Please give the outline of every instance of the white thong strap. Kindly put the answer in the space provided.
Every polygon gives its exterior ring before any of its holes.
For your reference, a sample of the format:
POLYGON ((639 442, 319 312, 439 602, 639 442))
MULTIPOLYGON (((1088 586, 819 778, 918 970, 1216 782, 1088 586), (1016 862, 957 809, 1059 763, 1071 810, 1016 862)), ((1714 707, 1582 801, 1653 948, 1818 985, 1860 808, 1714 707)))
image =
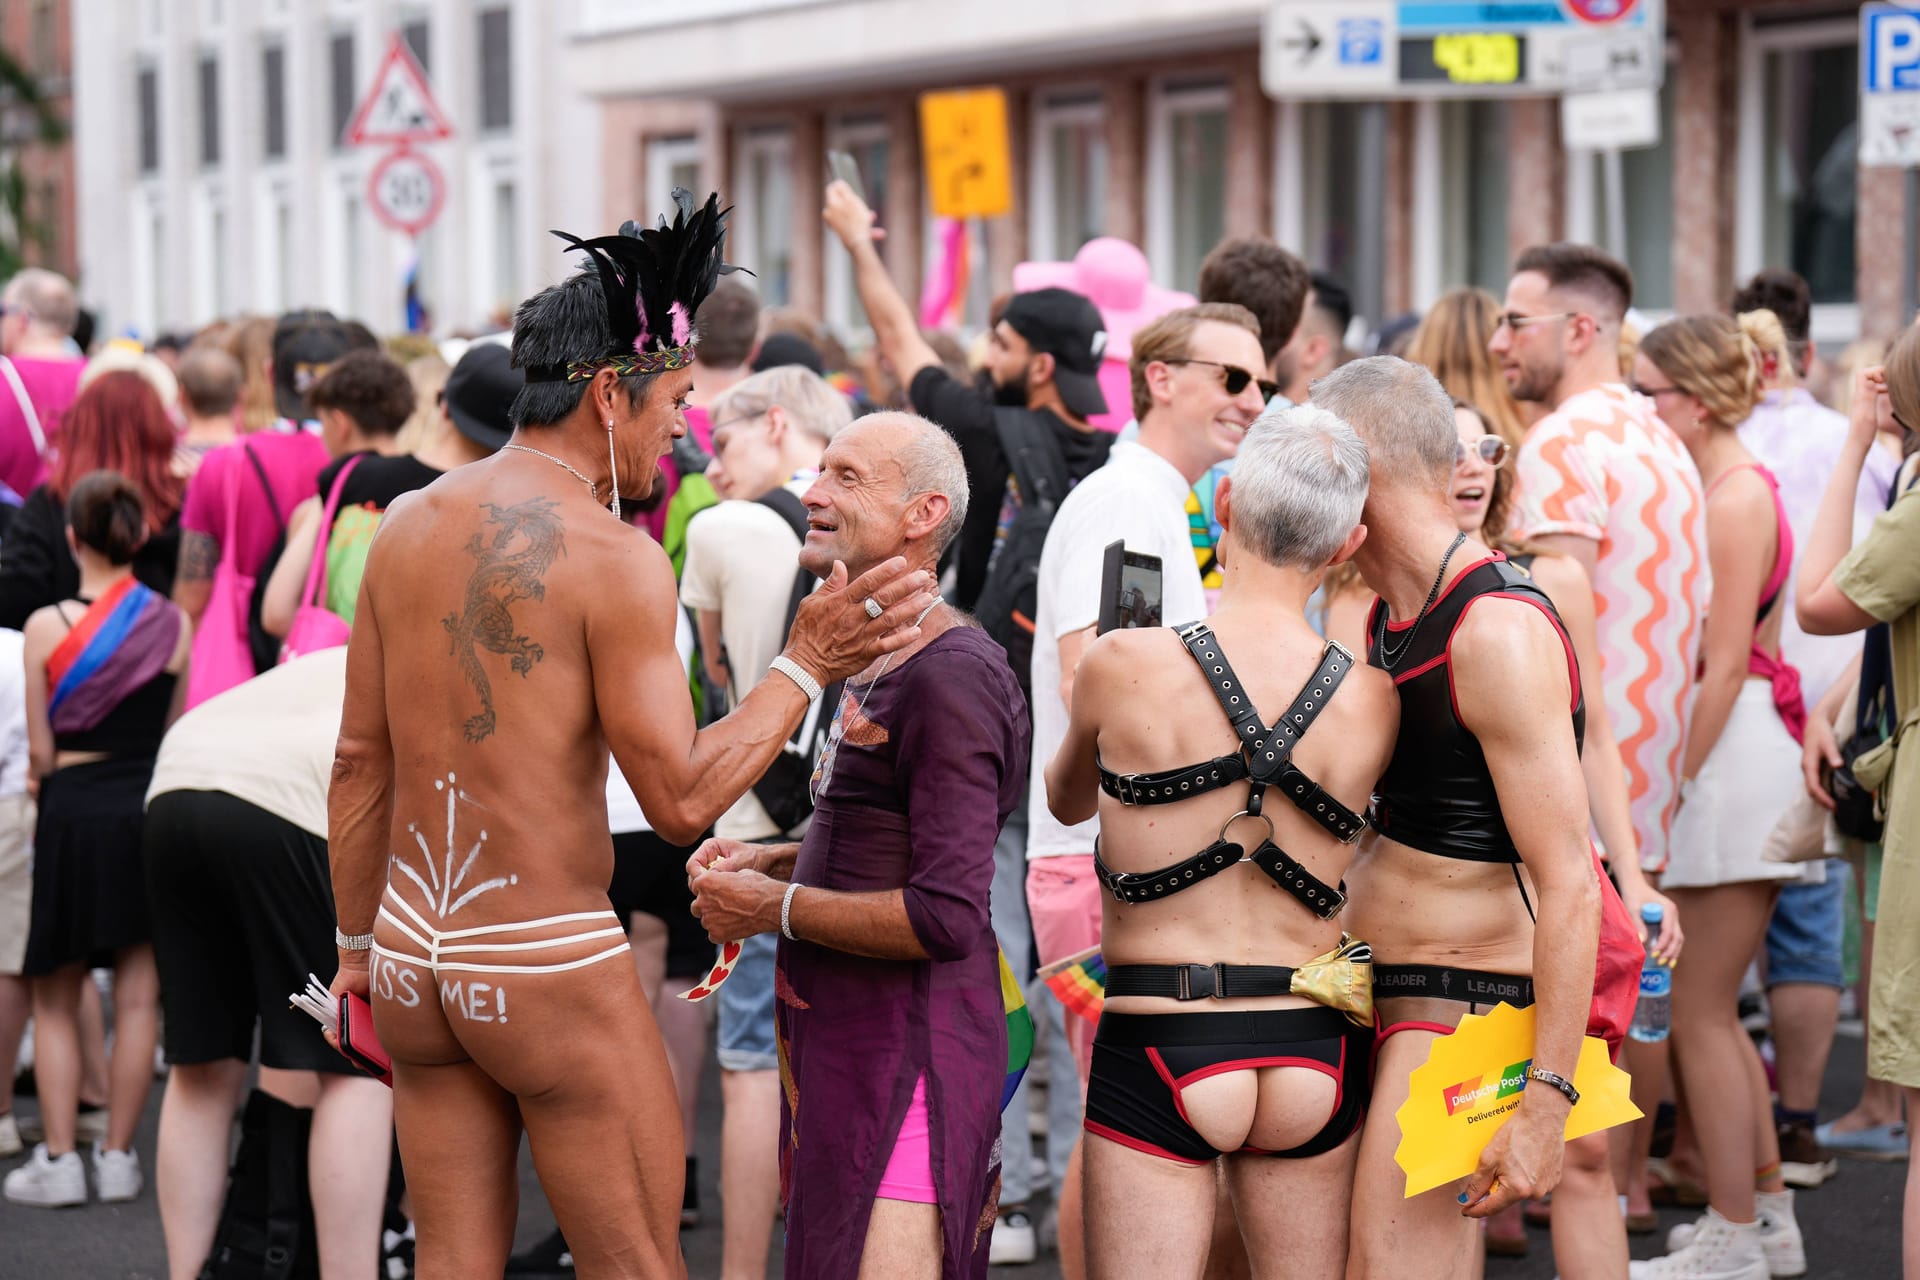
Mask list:
POLYGON ((578 912, 525 921, 443 931, 429 924, 416 909, 389 888, 377 913, 425 953, 413 955, 374 944, 375 953, 397 961, 424 965, 436 972, 444 970, 499 973, 554 973, 585 967, 631 950, 624 931, 611 911, 578 912), (487 964, 442 959, 456 955, 541 951, 616 936, 620 942, 585 957, 555 964, 516 963, 487 964), (481 940, 554 926, 592 923, 602 927, 578 929, 547 938, 523 942, 481 940), (410 919, 403 919, 389 908, 390 902, 410 919))

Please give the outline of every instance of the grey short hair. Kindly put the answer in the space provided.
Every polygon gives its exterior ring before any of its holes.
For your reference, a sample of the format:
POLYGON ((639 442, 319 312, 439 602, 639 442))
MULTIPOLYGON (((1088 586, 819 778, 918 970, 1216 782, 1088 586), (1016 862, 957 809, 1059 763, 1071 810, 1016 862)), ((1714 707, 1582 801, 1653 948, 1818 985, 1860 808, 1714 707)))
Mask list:
POLYGON ((63 336, 71 336, 78 318, 78 306, 72 285, 63 275, 42 268, 28 267, 17 272, 9 280, 4 290, 5 300, 28 309, 36 326, 63 336))
POLYGON ((773 367, 751 375, 720 393, 709 405, 709 420, 716 423, 762 416, 775 405, 782 407, 804 433, 826 443, 854 420, 850 399, 817 374, 800 364, 773 367))
POLYGON ((1235 543, 1270 564, 1314 571, 1324 568, 1360 521, 1368 490, 1369 454, 1367 446, 1349 424, 1331 411, 1310 405, 1269 408, 1250 427, 1242 443, 1231 475, 1230 512, 1235 543))
POLYGON ((1354 360, 1311 384, 1310 402, 1343 418, 1365 440, 1376 476, 1391 481, 1445 483, 1453 468, 1458 438, 1451 398, 1429 369, 1391 355, 1354 360))
POLYGON ((912 433, 893 455, 904 475, 908 500, 927 493, 938 493, 948 498, 950 506, 947 516, 931 535, 935 555, 942 554, 958 535, 965 521, 969 503, 969 487, 965 464, 959 447, 947 432, 927 419, 904 413, 888 413, 883 416, 890 422, 910 428, 912 433))

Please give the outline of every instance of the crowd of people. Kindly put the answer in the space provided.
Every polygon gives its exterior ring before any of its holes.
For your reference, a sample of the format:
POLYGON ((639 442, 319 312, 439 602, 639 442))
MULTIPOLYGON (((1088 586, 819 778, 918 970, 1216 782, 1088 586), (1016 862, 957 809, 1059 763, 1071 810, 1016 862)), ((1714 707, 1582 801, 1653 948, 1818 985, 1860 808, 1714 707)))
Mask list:
MULTIPOLYGON (((677 193, 673 220, 568 244, 583 269, 521 304, 511 334, 417 352, 322 311, 223 322, 180 342, 81 349, 69 283, 28 269, 0 297, 0 731, 0 1150, 9 1202, 59 1208, 144 1194, 136 1132, 161 1059, 166 1081, 152 1175, 175 1280, 274 1246, 308 1255, 320 1274, 672 1276, 717 1153, 724 1280, 764 1277, 777 1230, 790 1277, 964 1277, 1056 1249, 1063 1275, 1469 1276, 1546 1224, 1562 1277, 1749 1280, 1809 1271, 1793 1193, 1844 1175, 1837 1156, 1903 1160, 1920 1065, 1908 950, 1920 944, 1914 768, 1897 749, 1920 712, 1919 326, 1839 373, 1811 344, 1806 282, 1764 270, 1715 313, 1651 319, 1634 310, 1632 273, 1590 245, 1544 244, 1519 255, 1504 297, 1459 288, 1361 354, 1346 291, 1270 240, 1227 240, 1202 263, 1197 296, 1126 333, 1126 404, 1109 403, 1109 321, 1087 297, 1055 285, 1006 295, 972 349, 923 328, 882 257, 874 211, 839 181, 824 198, 873 336, 859 365, 810 317, 763 307, 725 261, 725 212, 677 193), (1515 1108, 1466 1180, 1406 1199, 1397 1112, 1437 1040, 1498 1002, 1535 1009, 1536 1041, 1515 1108), (392 1090, 360 1071, 288 998, 312 973, 371 1005, 392 1090), (1629 1070, 1642 1121, 1566 1141, 1583 1036, 1629 1070), (1817 1114, 1856 931, 1869 1063, 1853 1112, 1817 1114), (1097 634, 1110 544, 1159 561, 1158 624, 1097 634), (512 1254, 523 1134, 558 1228, 512 1254), (1634 1023, 1644 956, 1671 969, 1671 1036, 1634 1023), (720 1149, 702 1153, 693 1129, 711 1036, 722 1082, 720 1149), (1102 972, 1100 1007, 1067 1007, 1036 969, 1102 972), (1702 1209, 1645 1262, 1628 1250, 1671 1203, 1702 1209), (37 1124, 10 1106, 27 1025, 37 1124)), ((1920 1187, 1908 1189, 1903 1261, 1920 1277, 1920 1187)))

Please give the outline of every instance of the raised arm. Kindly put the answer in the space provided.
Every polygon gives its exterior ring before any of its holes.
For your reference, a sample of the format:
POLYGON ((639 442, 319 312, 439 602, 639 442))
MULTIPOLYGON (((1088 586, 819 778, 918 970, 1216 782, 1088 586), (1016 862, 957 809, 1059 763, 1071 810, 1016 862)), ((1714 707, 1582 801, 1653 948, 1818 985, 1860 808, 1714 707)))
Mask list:
POLYGON ((885 234, 875 227, 876 215, 844 181, 835 181, 826 188, 824 219, 852 256, 856 288, 875 335, 875 342, 903 389, 909 386, 920 369, 939 364, 939 358, 922 336, 911 306, 899 292, 877 250, 876 241, 885 234))
POLYGON ((1071 710, 1066 736, 1045 769, 1048 808, 1062 824, 1073 825, 1096 816, 1098 805, 1098 770, 1096 756, 1101 709, 1114 699, 1118 682, 1126 679, 1116 654, 1122 635, 1103 637, 1101 643, 1088 644, 1092 631, 1079 631, 1062 638, 1062 690, 1071 710), (1076 666, 1068 666, 1069 641, 1076 666))
MULTIPOLYGON (((794 680, 770 671, 723 720, 698 731, 674 637, 677 597, 670 563, 657 545, 641 536, 622 537, 615 566, 588 619, 587 641, 600 720, 614 756, 653 827, 671 843, 690 844, 764 773, 810 705, 794 680)), ((908 569, 896 558, 848 584, 843 566, 803 603, 783 654, 823 685, 859 673, 873 658, 911 643, 919 634, 912 621, 933 601, 933 575, 908 569), (879 620, 868 619, 862 604, 870 596, 884 608, 879 620)))
MULTIPOLYGON (((1535 887, 1537 919, 1548 924, 1534 930, 1533 976, 1537 1000, 1534 1066, 1572 1080, 1589 1014, 1598 943, 1601 897, 1587 838, 1588 803, 1571 722, 1574 675, 1560 634, 1542 610, 1522 601, 1492 599, 1476 601, 1454 635, 1450 668, 1461 718, 1485 754, 1510 834, 1535 887)), ((1544 1194, 1560 1181, 1569 1102, 1555 1088, 1530 1082, 1514 1118, 1495 1135, 1466 1191, 1471 1216, 1488 1216, 1516 1200, 1544 1194)))
POLYGON ((1855 373, 1848 435, 1831 474, 1805 547, 1801 550, 1795 585, 1795 612, 1803 631, 1818 635, 1847 634, 1869 628, 1877 619, 1847 596, 1834 581, 1834 571, 1851 548, 1855 502, 1861 473, 1874 442, 1881 404, 1886 396, 1884 369, 1871 366, 1855 373))

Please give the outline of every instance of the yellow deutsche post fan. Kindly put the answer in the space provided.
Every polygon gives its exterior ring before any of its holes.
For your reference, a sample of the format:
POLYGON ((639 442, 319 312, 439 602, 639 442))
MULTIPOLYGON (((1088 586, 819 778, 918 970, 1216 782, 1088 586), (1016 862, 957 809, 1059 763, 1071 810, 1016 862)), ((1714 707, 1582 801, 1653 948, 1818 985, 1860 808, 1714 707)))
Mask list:
MULTIPOLYGON (((1428 1060, 1411 1074, 1409 1099, 1395 1113, 1402 1136, 1394 1157, 1407 1175, 1407 1198, 1472 1174, 1486 1145, 1519 1105, 1533 1055, 1535 1020, 1533 1008, 1517 1009, 1502 1002, 1486 1015, 1467 1015, 1452 1034, 1436 1038, 1428 1060)), ((1630 1077, 1610 1061, 1606 1043, 1596 1037, 1585 1037, 1572 1081, 1581 1098, 1569 1113, 1565 1134, 1569 1140, 1639 1118, 1642 1114, 1629 1098, 1630 1077)))

